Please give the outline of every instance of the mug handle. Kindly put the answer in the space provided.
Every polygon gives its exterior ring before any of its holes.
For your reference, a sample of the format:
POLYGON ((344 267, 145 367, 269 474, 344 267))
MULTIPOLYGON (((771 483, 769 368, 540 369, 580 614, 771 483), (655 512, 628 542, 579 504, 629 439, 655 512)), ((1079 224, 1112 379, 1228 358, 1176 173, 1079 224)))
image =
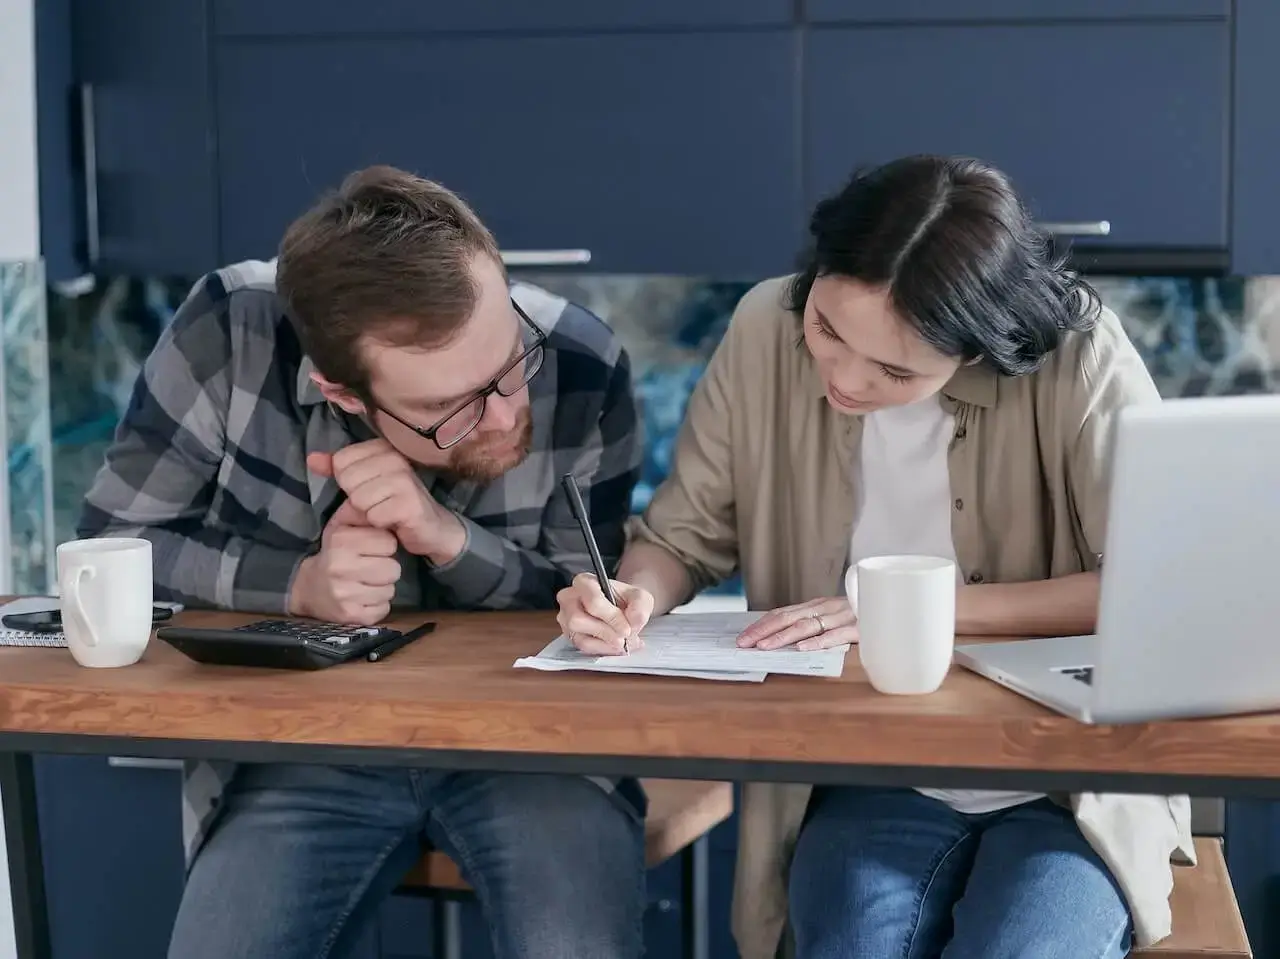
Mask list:
POLYGON ((845 593, 856 619, 858 615, 858 569, 857 564, 851 564, 847 570, 844 579, 845 593))
POLYGON ((99 640, 91 620, 86 613, 80 590, 82 579, 87 578, 92 579, 95 575, 94 567, 82 566, 75 569, 67 581, 67 600, 73 614, 79 618, 85 625, 88 641, 87 645, 94 647, 99 646, 99 640))

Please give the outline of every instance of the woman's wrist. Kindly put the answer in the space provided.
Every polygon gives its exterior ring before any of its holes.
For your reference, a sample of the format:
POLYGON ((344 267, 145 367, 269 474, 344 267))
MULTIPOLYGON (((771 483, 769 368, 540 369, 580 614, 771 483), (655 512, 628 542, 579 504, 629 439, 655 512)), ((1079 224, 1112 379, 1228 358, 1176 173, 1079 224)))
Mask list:
POLYGON ((1044 636, 1086 634, 1095 630, 1100 579, 1096 572, 1069 575, 1041 581, 999 584, 968 584, 958 587, 956 601, 956 632, 960 635, 1044 636))
POLYGON ((618 569, 617 578, 621 581, 644 589, 652 595, 654 600, 654 615, 664 615, 692 597, 693 579, 686 567, 671 553, 661 547, 642 541, 632 542, 624 553, 618 569))

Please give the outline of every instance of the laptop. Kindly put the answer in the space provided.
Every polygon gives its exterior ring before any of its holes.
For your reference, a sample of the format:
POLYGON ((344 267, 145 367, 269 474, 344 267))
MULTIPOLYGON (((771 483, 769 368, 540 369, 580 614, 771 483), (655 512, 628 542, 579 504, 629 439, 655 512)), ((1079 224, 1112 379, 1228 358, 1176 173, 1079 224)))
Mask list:
POLYGON ((1280 395, 1174 400, 1122 410, 1113 436, 1114 458, 1096 635, 957 645, 957 663, 1044 705, 1088 723, 1114 723, 1231 714, 1280 708, 1280 395))

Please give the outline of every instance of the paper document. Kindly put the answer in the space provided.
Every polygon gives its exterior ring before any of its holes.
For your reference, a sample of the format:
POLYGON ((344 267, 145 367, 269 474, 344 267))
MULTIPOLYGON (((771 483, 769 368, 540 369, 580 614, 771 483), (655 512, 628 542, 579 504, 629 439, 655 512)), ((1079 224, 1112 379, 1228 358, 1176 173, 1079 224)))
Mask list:
POLYGON ((553 641, 536 656, 520 658, 514 665, 520 668, 529 668, 547 671, 573 671, 578 670, 630 674, 660 675, 726 681, 762 682, 766 676, 766 672, 716 671, 646 667, 631 664, 628 656, 600 657, 589 656, 578 651, 563 635, 553 641))
POLYGON ((760 681, 768 673, 828 677, 840 677, 848 646, 810 652, 799 651, 793 647, 769 651, 739 648, 735 643, 739 634, 764 614, 758 612, 739 613, 694 613, 663 616, 651 621, 642 632, 643 647, 625 655, 596 657, 581 653, 562 635, 535 656, 517 660, 516 667, 552 670, 578 669, 658 675, 696 675, 700 678, 760 681))

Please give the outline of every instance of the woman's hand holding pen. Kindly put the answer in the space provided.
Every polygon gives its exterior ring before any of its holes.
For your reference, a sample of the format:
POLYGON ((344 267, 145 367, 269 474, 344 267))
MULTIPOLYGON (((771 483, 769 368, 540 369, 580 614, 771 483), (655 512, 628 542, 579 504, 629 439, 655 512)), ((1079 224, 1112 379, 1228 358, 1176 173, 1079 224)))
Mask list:
POLYGON ((591 655, 615 655, 641 648, 640 630, 647 624, 654 610, 654 597, 645 589, 616 581, 610 581, 617 605, 610 604, 594 574, 582 573, 575 577, 572 584, 558 593, 559 612, 557 620, 564 634, 580 652, 591 655))

